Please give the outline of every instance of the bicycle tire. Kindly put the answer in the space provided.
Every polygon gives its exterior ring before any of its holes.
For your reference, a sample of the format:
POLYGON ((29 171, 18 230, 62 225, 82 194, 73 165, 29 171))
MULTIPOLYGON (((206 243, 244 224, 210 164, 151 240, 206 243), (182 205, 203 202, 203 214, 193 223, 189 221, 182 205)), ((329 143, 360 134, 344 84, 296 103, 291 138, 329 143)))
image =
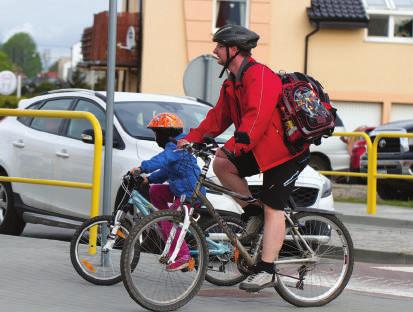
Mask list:
MULTIPOLYGON (((293 268, 294 265, 276 265, 277 277, 275 288, 279 295, 288 302, 298 307, 313 307, 322 306, 330 302, 340 295, 346 286, 352 274, 354 262, 354 250, 352 240, 348 231, 342 222, 335 215, 303 212, 298 212, 292 218, 298 222, 300 234, 306 236, 306 241, 312 248, 317 255, 319 261, 313 264, 309 263, 305 264, 294 264, 298 268, 293 268), (321 265, 321 270, 323 270, 324 266, 328 266, 328 271, 319 271, 321 265), (336 265, 338 269, 338 273, 333 273, 333 269, 336 265), (302 273, 302 279, 299 278, 302 273)), ((292 230, 289 225, 286 230, 286 239, 279 260, 288 257, 298 258, 306 256, 297 248, 294 252, 294 246, 298 246, 292 241, 288 241, 288 237, 292 230)))
POLYGON ((132 228, 122 250, 121 263, 121 271, 123 282, 131 298, 141 306, 152 311, 170 311, 178 309, 190 301, 198 292, 205 278, 208 262, 208 253, 207 244, 202 229, 198 226, 196 222, 191 222, 185 241, 191 248, 191 253, 194 247, 198 253, 197 260, 194 264, 191 269, 185 271, 181 270, 170 272, 166 271, 164 264, 161 264, 161 256, 165 243, 165 238, 160 237, 159 231, 154 230, 154 225, 164 221, 182 224, 183 220, 183 215, 182 211, 178 211, 164 210, 155 212, 144 218, 132 228), (130 259, 138 259, 136 270, 131 271, 130 259), (163 300, 162 296, 164 290, 177 293, 176 298, 172 298, 173 294, 168 294, 163 300), (152 246, 146 250, 146 246, 152 246), (187 287, 183 284, 189 284, 187 287))
MULTIPOLYGON (((108 215, 104 215, 95 217, 86 221, 77 229, 72 238, 70 245, 70 256, 72 264, 78 274, 87 281, 96 285, 113 285, 120 282, 122 278, 120 271, 120 260, 121 250, 123 243, 123 239, 118 238, 113 250, 109 254, 111 263, 114 264, 111 271, 107 271, 93 262, 100 262, 101 252, 98 251, 93 255, 88 254, 86 250, 88 247, 88 236, 86 232, 93 226, 105 225, 110 231, 110 227, 112 216, 108 215), (84 248, 85 250, 79 251, 84 248)), ((128 231, 125 226, 121 226, 121 230, 127 237, 128 231)), ((98 233, 97 249, 101 248, 100 244, 99 231, 98 233)))
MULTIPOLYGON (((205 279, 209 282, 217 286, 233 286, 245 280, 247 276, 239 271, 236 259, 233 254, 234 249, 229 240, 226 242, 226 246, 230 251, 221 256, 212 255, 209 249, 209 263, 208 270, 206 273, 205 279), (214 264, 218 265, 219 270, 218 272, 214 270, 214 264)), ((235 234, 240 233, 245 229, 245 224, 239 217, 231 216, 222 216, 222 218, 235 233, 235 234)), ((209 233, 215 233, 219 229, 221 234, 223 232, 215 219, 209 219, 202 227, 202 228, 207 238, 209 233)))

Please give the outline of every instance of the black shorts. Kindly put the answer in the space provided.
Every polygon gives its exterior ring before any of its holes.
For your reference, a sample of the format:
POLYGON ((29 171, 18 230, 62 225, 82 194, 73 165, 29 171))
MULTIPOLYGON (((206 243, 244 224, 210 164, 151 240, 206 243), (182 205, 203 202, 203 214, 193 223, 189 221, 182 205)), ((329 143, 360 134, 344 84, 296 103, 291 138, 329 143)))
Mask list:
MULTIPOLYGON (((263 186, 261 191, 259 197, 263 203, 277 210, 283 210, 288 204, 289 197, 294 189, 295 182, 301 172, 309 162, 310 158, 310 153, 307 151, 302 154, 286 162, 272 168, 263 173, 263 186)), ((252 152, 237 157, 232 161, 237 168, 241 177, 251 176, 259 173, 260 171, 258 165, 252 152)))

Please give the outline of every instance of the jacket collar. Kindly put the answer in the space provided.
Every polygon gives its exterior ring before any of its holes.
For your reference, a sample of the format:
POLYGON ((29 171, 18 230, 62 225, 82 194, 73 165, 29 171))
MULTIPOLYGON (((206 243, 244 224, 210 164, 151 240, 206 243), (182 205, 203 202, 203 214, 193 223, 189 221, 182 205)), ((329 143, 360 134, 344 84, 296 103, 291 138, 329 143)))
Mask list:
POLYGON ((241 79, 241 75, 243 72, 247 64, 251 62, 257 62, 251 57, 246 57, 241 64, 239 70, 235 76, 233 73, 230 73, 228 79, 226 80, 229 80, 236 83, 234 84, 237 86, 238 86, 242 84, 240 80, 241 79))

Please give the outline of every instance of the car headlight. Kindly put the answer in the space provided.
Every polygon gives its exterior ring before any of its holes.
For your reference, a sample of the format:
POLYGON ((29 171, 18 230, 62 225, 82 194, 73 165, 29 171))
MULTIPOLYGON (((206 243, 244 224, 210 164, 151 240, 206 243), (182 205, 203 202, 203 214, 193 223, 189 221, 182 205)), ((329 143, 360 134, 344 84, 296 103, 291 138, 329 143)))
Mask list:
POLYGON ((326 179, 324 182, 322 187, 321 198, 324 198, 330 196, 332 192, 332 184, 330 180, 331 179, 326 179))

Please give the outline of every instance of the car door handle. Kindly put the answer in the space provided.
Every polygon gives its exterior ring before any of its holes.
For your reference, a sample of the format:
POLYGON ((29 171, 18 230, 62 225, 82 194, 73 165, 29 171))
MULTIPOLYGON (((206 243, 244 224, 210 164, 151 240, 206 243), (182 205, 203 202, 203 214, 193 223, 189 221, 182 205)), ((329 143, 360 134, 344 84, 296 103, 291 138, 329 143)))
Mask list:
POLYGON ((17 140, 19 141, 15 141, 11 144, 13 144, 13 146, 20 148, 24 148, 25 146, 24 142, 22 141, 24 140, 17 140))
POLYGON ((69 158, 69 155, 65 149, 62 150, 58 152, 56 152, 57 157, 64 158, 69 158))

